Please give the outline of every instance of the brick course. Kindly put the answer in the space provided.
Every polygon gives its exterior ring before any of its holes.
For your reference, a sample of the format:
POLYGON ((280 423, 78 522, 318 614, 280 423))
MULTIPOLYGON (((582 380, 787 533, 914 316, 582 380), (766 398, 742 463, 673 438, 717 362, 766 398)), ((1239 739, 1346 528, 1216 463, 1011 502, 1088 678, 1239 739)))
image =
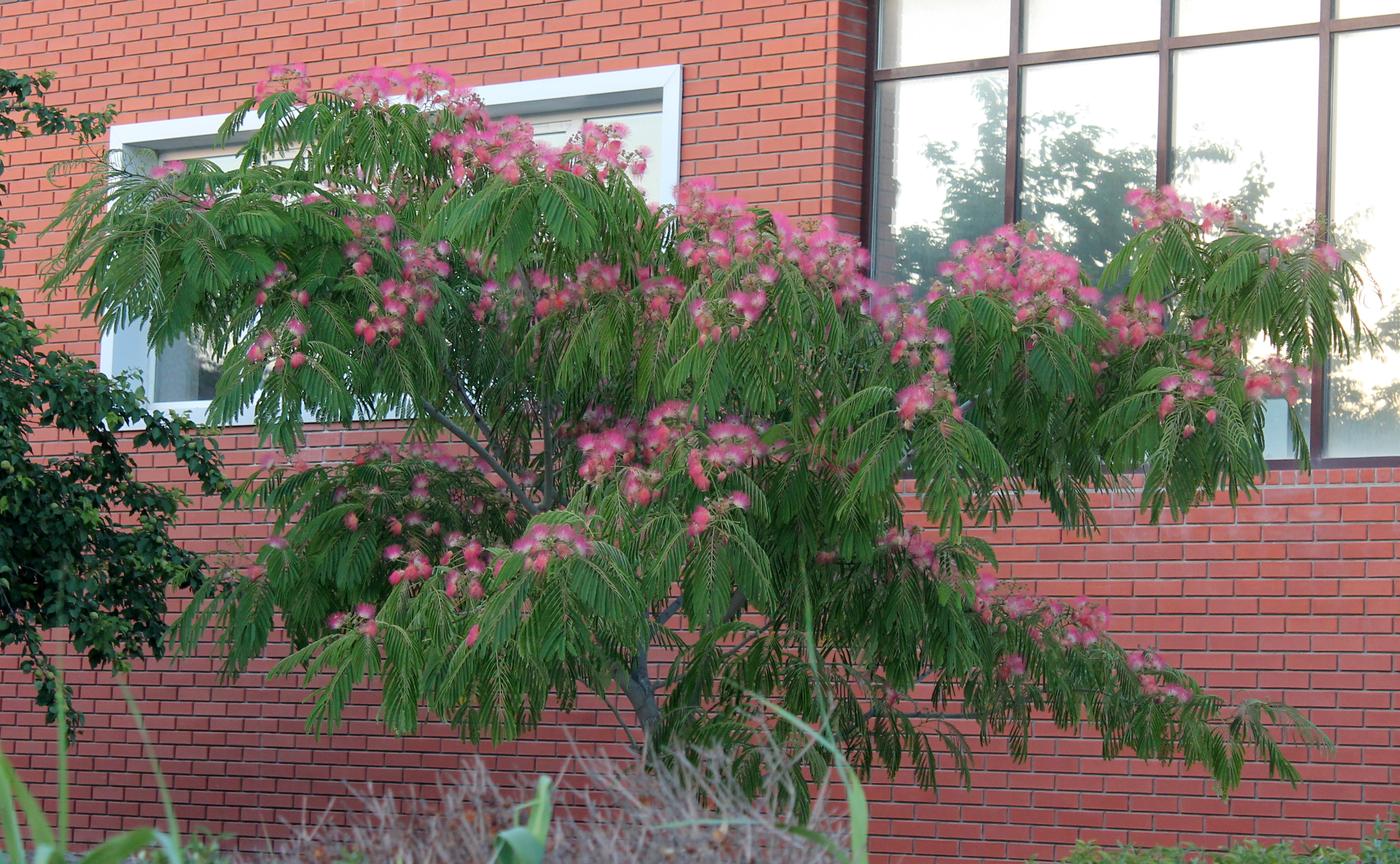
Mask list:
MULTIPOLYGON (((1095 742, 1056 732, 1034 740, 1028 764, 1016 766, 994 746, 978 757, 973 790, 920 791, 905 775, 871 782, 875 850, 893 860, 1018 860, 1062 854, 1076 839, 1214 845, 1245 835, 1310 843, 1353 841, 1400 796, 1400 636, 1394 624, 1400 611, 1400 468, 1275 472, 1257 500, 1238 509, 1203 507, 1183 525, 1148 526, 1127 496, 1103 497, 1102 532, 1092 540, 1065 536, 1045 510, 1031 506, 993 537, 1008 573, 1056 596, 1086 595, 1109 602, 1124 640, 1154 645, 1228 697, 1280 696, 1305 711, 1335 739, 1338 749, 1303 763, 1305 785, 1295 789, 1254 772, 1229 802, 1217 799, 1197 773, 1123 761, 1104 764, 1095 742)), ((830 215, 856 231, 860 212, 866 4, 769 0, 653 0, 310 2, 159 0, 13 0, 0 7, 0 67, 57 72, 56 103, 81 110, 117 103, 123 123, 214 113, 245 97, 272 62, 305 61, 315 84, 373 65, 441 64, 466 83, 492 83, 676 63, 685 66, 681 173, 710 176, 751 200, 800 216, 830 215)), ((366 700, 335 738, 317 741, 304 734, 304 691, 265 678, 268 660, 231 686, 218 681, 211 660, 153 663, 131 676, 184 819, 254 846, 306 812, 313 818, 349 784, 427 784, 477 750, 436 725, 407 740, 385 735, 366 700)), ((139 743, 109 674, 72 673, 88 728, 75 751, 74 829, 79 840, 158 818, 159 805, 139 743)), ((35 235, 68 194, 43 175, 72 148, 41 139, 6 144, 12 187, 3 204, 8 215, 30 222, 3 276, 21 287, 30 315, 54 330, 53 343, 96 359, 99 334, 72 297, 36 295, 36 277, 55 240, 35 235)), ((479 750, 504 773, 556 770, 573 747, 615 746, 624 739, 601 704, 587 700, 521 743, 479 750)), ((33 708, 29 682, 0 658, 0 741, 42 795, 54 794, 53 735, 33 708)), ((232 550, 266 535, 247 515, 203 504, 186 518, 186 540, 203 551, 232 550)), ((249 429, 230 429, 221 441, 235 471, 252 467, 258 443, 249 429)), ((317 432, 309 449, 330 455, 387 433, 358 430, 317 432)), ((183 481, 164 459, 144 457, 149 477, 183 481)), ((49 440, 41 450, 60 453, 67 444, 49 440)))

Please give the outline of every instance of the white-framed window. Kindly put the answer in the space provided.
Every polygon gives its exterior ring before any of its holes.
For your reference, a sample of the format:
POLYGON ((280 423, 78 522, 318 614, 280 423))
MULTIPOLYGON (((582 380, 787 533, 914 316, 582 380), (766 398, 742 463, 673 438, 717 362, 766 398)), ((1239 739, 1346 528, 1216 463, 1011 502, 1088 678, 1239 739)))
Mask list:
MULTIPOLYGON (((495 118, 516 115, 533 123, 539 138, 558 146, 585 122, 626 125, 628 132, 624 140, 631 151, 646 147, 650 152, 647 170, 638 182, 648 198, 659 204, 674 203, 674 190, 679 181, 682 67, 675 65, 474 87, 495 118)), ((101 343, 101 369, 111 375, 134 370, 141 376, 151 407, 185 413, 197 422, 206 421, 221 362, 201 348, 183 340, 159 352, 150 351, 144 326, 135 324, 104 334, 101 343)), ((234 165, 237 143, 216 147, 218 130, 226 116, 221 114, 111 126, 110 147, 115 164, 132 171, 145 171, 164 161, 197 158, 210 159, 225 168, 234 165)), ((245 120, 245 134, 255 130, 260 119, 252 113, 245 120)), ((251 410, 234 425, 251 425, 251 410)))

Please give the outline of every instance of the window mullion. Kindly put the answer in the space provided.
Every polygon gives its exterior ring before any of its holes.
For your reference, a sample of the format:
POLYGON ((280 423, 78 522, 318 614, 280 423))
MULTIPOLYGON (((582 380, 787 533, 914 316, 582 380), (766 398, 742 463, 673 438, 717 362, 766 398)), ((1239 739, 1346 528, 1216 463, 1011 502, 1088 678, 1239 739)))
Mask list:
POLYGON ((1159 77, 1158 88, 1158 117, 1156 163, 1156 184, 1159 188, 1171 183, 1171 100, 1172 96, 1171 75, 1171 54, 1168 43, 1171 33, 1173 18, 1173 0, 1161 0, 1160 30, 1158 44, 1159 77))
POLYGON ((1024 0, 1008 0, 1011 4, 1011 26, 1008 63, 1007 102, 1008 109, 1005 160, 1004 218, 1007 224, 1017 222, 1019 210, 1019 176, 1021 124, 1021 85, 1020 62, 1023 51, 1022 29, 1024 18, 1024 0))
MULTIPOLYGON (((1320 0, 1318 121, 1316 195, 1316 211, 1324 217, 1329 236, 1331 232, 1330 194, 1332 122, 1332 98, 1333 0, 1320 0)), ((1314 364, 1309 411, 1310 447, 1317 455, 1326 456, 1325 419, 1327 388, 1326 379, 1331 359, 1324 356, 1314 364)))

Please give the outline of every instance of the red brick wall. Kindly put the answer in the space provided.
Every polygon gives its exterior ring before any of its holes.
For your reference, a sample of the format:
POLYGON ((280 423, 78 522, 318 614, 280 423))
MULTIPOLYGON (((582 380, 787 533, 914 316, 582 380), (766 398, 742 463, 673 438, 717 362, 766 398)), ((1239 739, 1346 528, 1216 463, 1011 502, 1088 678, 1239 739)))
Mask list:
MULTIPOLYGON (((1205 507, 1184 526, 1146 527, 1127 498, 1105 499, 1104 533, 1090 541, 1063 537, 1045 512, 1030 510, 996 536, 1008 572, 1052 594, 1106 599, 1118 615, 1115 631, 1162 650, 1229 696, 1283 695, 1334 736, 1339 750, 1305 765, 1306 786, 1296 789, 1253 777, 1228 803, 1217 799, 1195 773, 1097 760, 1097 744, 1065 735, 1038 739, 1028 766, 1014 766, 994 752, 981 759, 972 792, 946 788, 935 797, 902 777, 871 783, 877 850, 898 857, 1005 860, 1058 855, 1077 838, 1212 844, 1243 835, 1317 842, 1353 839, 1400 794, 1391 730, 1400 727, 1400 669, 1396 669, 1400 469, 1274 475, 1259 502, 1238 509, 1205 507)), ((799 215, 833 214, 854 230, 859 216, 865 3, 770 0, 359 2, 13 0, 0 7, 0 67, 55 70, 62 81, 54 101, 80 110, 117 102, 125 122, 212 113, 247 95, 270 63, 303 60, 318 83, 373 65, 440 64, 469 82, 487 83, 674 63, 685 66, 682 174, 712 176, 751 199, 799 215)), ((253 672, 234 685, 220 684, 206 660, 152 664, 132 677, 184 819, 251 844, 307 811, 313 816, 352 782, 425 783, 474 750, 438 728, 410 740, 388 737, 365 708, 334 739, 317 742, 303 734, 304 693, 253 672)), ((79 839, 158 817, 157 797, 129 720, 108 674, 72 674, 89 727, 74 753, 76 828, 79 839)), ((53 793, 53 744, 11 659, 0 660, 0 740, 42 792, 53 793)), ((622 740, 605 710, 588 703, 533 736, 489 756, 502 771, 553 771, 571 748, 622 740)), ((31 232, 22 237, 3 278, 25 290, 30 313, 54 329, 56 344, 96 357, 97 332, 71 298, 35 296, 35 275, 49 251, 31 232)), ((70 151, 43 139, 6 148, 13 158, 6 212, 39 227, 67 194, 44 180, 44 168, 70 151)), ((186 537, 203 551, 237 548, 266 535, 246 514, 204 507, 189 514, 186 537)), ((252 466, 256 441, 247 429, 230 431, 222 440, 231 465, 252 466)), ((374 432, 324 432, 314 448, 358 444, 374 432)), ((170 469, 150 460, 151 477, 170 469)))

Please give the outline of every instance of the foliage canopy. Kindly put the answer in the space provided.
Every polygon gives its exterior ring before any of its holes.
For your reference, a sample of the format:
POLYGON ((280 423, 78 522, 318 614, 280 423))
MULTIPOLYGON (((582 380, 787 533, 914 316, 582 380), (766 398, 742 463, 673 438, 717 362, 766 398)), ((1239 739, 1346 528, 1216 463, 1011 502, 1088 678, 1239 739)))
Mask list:
MULTIPOLYGON (((220 462, 209 441, 186 419, 149 411, 130 382, 105 376, 89 361, 59 350, 45 350, 39 329, 24 316, 17 292, 0 286, 0 648, 20 647, 22 670, 33 675, 51 723, 58 715, 56 670, 43 645, 47 631, 66 627, 68 640, 95 666, 124 663, 147 654, 162 655, 166 631, 167 591, 173 585, 200 583, 203 561, 174 542, 170 534, 185 496, 177 489, 139 479, 130 447, 169 449, 209 495, 224 490, 220 462), (68 453, 47 457, 37 451, 39 441, 76 442, 68 453), (128 427, 140 429, 130 436, 121 433, 128 427)), ((72 134, 85 143, 103 134, 114 112, 71 114, 44 101, 53 77, 0 70, 0 139, 38 134, 72 134)), ((0 219, 0 262, 22 226, 0 219)))
POLYGON ((288 67, 228 119, 226 133, 245 129, 241 166, 227 172, 201 161, 167 164, 146 175, 101 167, 63 215, 69 234, 52 282, 74 277, 106 328, 146 319, 153 347, 189 335, 227 353, 211 416, 226 422, 252 406, 260 435, 288 453, 247 485, 246 500, 276 520, 255 570, 205 585, 185 622, 190 636, 215 623, 232 673, 264 650, 279 616, 298 649, 280 668, 318 682, 312 725, 332 730, 355 687, 378 686, 388 727, 411 734, 424 707, 471 736, 516 737, 586 690, 632 713, 652 747, 718 745, 738 754, 740 776, 759 777, 750 721, 755 693, 812 723, 824 691, 835 699, 829 727, 861 771, 910 765, 930 785, 940 750, 966 772, 966 725, 1024 757, 1034 717, 1098 730, 1105 754, 1200 763, 1228 790, 1252 754, 1281 776, 1297 778, 1269 728, 1277 720, 1311 729, 1289 710, 1253 701, 1231 710, 1151 652, 1124 650, 1105 634, 1107 611, 1087 602, 1062 604, 997 581, 991 547, 970 528, 1004 523, 1033 492, 1068 527, 1093 530, 1092 491, 1135 484, 1152 519, 1222 495, 1238 502, 1264 473, 1262 396, 1297 396, 1310 364, 1355 347, 1357 272, 1318 237, 1269 238, 1233 228, 1225 209, 1195 210, 1168 191, 1134 194, 1139 229, 1107 266, 1100 284, 1124 287, 1109 304, 1044 237, 1012 227, 953 249, 938 288, 921 297, 865 279, 863 251, 829 223, 803 224, 690 182, 674 207, 651 208, 625 175, 645 156, 624 151, 616 129, 587 127, 560 151, 534 143, 528 123, 490 118, 481 103, 432 70, 364 73, 313 95, 301 69, 288 67), (343 460, 306 458, 307 421, 350 426, 404 417, 405 442, 375 445, 343 460), (1266 339, 1281 355, 1255 369, 1243 357, 1250 342, 1266 339), (819 663, 802 649, 809 629, 819 663))

